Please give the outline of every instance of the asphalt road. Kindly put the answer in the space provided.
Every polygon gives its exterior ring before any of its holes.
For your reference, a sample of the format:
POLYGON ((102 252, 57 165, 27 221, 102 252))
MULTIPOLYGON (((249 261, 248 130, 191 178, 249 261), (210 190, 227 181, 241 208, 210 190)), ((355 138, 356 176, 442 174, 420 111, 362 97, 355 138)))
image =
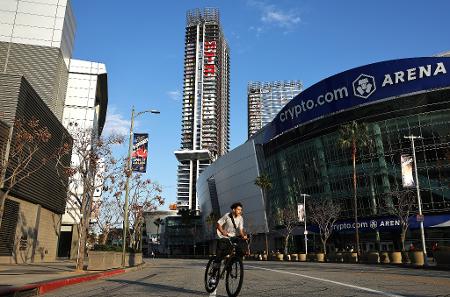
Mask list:
MULTIPOLYGON (((450 271, 429 270, 408 268, 402 268, 391 266, 324 263, 278 262, 267 262, 245 261, 244 285, 239 296, 271 296, 282 297, 305 296, 309 297, 324 296, 393 296, 429 296, 450 297, 450 271)), ((204 289, 203 279, 206 260, 155 259, 148 261, 146 266, 143 270, 131 272, 114 277, 70 286, 45 294, 45 296, 138 296, 210 296, 204 289)), ((227 296, 222 279, 215 296, 227 296)))

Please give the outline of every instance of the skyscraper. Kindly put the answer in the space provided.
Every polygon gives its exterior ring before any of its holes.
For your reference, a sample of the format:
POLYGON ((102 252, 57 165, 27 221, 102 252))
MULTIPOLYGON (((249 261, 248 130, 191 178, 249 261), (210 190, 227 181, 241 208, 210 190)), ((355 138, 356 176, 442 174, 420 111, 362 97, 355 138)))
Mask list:
POLYGON ((229 150, 229 49, 221 28, 218 8, 207 8, 203 10, 196 9, 188 11, 186 19, 184 75, 181 144, 181 150, 174 152, 179 162, 178 170, 177 205, 194 209, 198 209, 196 194, 196 184, 197 176, 213 161, 229 150))
POLYGON ((248 136, 249 138, 264 126, 273 120, 273 119, 282 108, 285 105, 293 98, 301 92, 302 88, 302 83, 299 81, 277 81, 273 82, 267 82, 263 83, 259 82, 250 82, 248 85, 248 136))

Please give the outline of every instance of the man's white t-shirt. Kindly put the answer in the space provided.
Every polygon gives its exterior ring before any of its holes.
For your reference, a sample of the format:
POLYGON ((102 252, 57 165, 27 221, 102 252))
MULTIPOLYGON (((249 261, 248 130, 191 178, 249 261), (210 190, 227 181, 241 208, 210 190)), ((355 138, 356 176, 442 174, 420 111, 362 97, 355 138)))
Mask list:
MULTIPOLYGON (((229 237, 233 237, 239 235, 239 230, 243 230, 243 228, 244 224, 242 215, 237 217, 234 217, 235 224, 237 229, 235 229, 229 213, 226 213, 224 216, 219 219, 217 223, 221 225, 223 229, 227 232, 229 237)), ((223 238, 224 237, 218 230, 217 234, 218 233, 219 238, 223 238)))

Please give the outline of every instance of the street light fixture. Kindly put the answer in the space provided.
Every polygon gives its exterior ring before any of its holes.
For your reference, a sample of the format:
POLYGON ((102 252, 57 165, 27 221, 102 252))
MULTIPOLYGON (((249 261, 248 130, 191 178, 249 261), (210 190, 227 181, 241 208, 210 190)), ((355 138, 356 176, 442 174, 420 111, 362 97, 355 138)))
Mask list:
POLYGON ((418 205, 419 215, 421 218, 420 223, 419 221, 421 235, 421 239, 425 265, 428 265, 425 237, 423 221, 422 206, 421 198, 420 193, 420 189, 418 175, 416 157, 414 140, 417 139, 423 139, 423 137, 421 136, 408 135, 410 136, 404 136, 405 139, 410 139, 411 141, 412 148, 415 173, 416 186, 418 205))
POLYGON ((131 161, 133 134, 134 123, 134 119, 139 116, 146 113, 160 114, 160 111, 156 110, 147 110, 135 113, 135 109, 133 105, 132 107, 131 120, 129 136, 129 141, 128 156, 126 166, 126 178, 125 191, 124 214, 123 228, 122 253, 122 267, 125 267, 126 241, 127 234, 129 222, 128 221, 128 214, 129 192, 129 180, 132 174, 131 161))
POLYGON ((309 254, 308 253, 307 241, 307 237, 308 233, 306 224, 306 197, 310 197, 310 195, 302 193, 301 195, 303 196, 304 218, 304 235, 305 251, 305 255, 309 254))

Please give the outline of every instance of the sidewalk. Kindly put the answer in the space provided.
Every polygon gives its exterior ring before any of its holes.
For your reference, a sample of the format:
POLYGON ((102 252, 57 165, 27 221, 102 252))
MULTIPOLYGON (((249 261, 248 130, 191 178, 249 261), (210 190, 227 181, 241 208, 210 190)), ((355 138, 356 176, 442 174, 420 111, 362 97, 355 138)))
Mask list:
POLYGON ((49 263, 23 264, 19 265, 7 264, 0 264, 0 296, 14 296, 14 292, 19 292, 26 291, 32 295, 36 295, 56 289, 63 286, 82 282, 96 279, 139 269, 145 265, 145 262, 141 265, 124 269, 115 269, 104 271, 75 271, 76 262, 72 261, 67 260, 49 263))

